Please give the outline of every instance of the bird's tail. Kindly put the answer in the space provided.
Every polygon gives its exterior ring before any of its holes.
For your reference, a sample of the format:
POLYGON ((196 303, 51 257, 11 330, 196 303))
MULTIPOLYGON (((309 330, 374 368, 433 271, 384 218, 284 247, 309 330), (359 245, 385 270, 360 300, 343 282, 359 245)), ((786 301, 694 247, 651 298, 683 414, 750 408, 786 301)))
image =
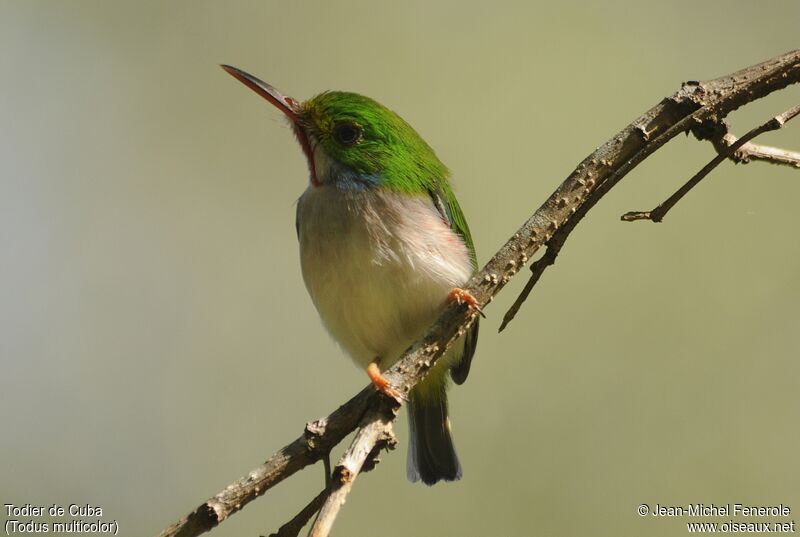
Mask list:
POLYGON ((420 480, 427 485, 432 485, 441 480, 452 481, 460 479, 462 475, 462 469, 455 451, 451 434, 446 393, 443 385, 436 395, 415 393, 417 389, 411 391, 409 402, 410 445, 408 455, 407 474, 410 481, 415 482, 420 480))

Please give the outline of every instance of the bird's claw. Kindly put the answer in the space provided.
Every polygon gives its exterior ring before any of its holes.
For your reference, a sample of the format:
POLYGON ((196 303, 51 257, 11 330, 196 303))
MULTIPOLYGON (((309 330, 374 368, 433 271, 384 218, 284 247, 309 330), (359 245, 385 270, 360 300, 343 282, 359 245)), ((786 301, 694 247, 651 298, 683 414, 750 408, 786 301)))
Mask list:
POLYGON ((394 387, 381 373, 378 364, 378 359, 368 364, 367 373, 375 389, 392 399, 401 404, 408 400, 407 396, 394 387))
POLYGON ((408 397, 394 387, 390 383, 384 388, 377 388, 380 392, 389 397, 395 401, 399 404, 402 404, 408 401, 408 397))
POLYGON ((482 317, 486 318, 486 317, 481 308, 477 299, 469 292, 463 289, 455 287, 451 290, 448 296, 448 301, 457 303, 458 305, 465 304, 471 309, 477 311, 482 317))

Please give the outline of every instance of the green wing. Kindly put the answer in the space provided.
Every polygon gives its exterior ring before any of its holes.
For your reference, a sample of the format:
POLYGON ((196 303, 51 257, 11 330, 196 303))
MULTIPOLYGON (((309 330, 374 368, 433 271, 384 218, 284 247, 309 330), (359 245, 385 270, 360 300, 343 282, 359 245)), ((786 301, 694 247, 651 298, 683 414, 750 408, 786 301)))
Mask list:
MULTIPOLYGON (((477 270, 477 260, 474 246, 470 231, 458 202, 448 184, 444 182, 429 190, 432 201, 444 220, 464 241, 468 249, 474 272, 477 270)), ((462 384, 466 381, 477 344, 479 328, 479 319, 476 319, 466 333, 463 354, 460 361, 451 368, 450 373, 451 377, 456 384, 462 384)))

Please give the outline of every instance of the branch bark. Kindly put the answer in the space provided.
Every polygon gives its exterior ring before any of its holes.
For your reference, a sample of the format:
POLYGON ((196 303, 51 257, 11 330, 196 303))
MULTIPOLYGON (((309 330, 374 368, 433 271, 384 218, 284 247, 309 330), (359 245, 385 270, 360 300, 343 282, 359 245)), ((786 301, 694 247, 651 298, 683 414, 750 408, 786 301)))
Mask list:
POLYGON ((334 477, 329 488, 328 496, 321 508, 317 518, 309 533, 309 537, 328 537, 336 517, 360 472, 375 467, 372 463, 383 448, 392 449, 396 446, 396 440, 392 431, 392 424, 397 414, 398 407, 395 401, 385 398, 387 402, 392 404, 393 409, 387 414, 386 409, 377 409, 367 414, 364 418, 361 426, 349 449, 343 455, 334 471, 334 477))
POLYGON ((654 209, 650 211, 631 211, 622 215, 621 220, 625 221, 648 220, 657 223, 661 222, 668 212, 692 189, 715 168, 722 162, 731 157, 751 140, 764 133, 782 128, 784 124, 800 114, 800 105, 794 107, 787 111, 772 118, 763 124, 751 130, 726 149, 722 151, 671 196, 654 209))
MULTIPOLYGON (((800 168, 800 152, 747 142, 732 153, 729 157, 735 163, 747 164, 753 161, 760 161, 778 165, 783 165, 800 168)), ((711 133, 708 137, 718 153, 727 153, 729 148, 738 142, 739 138, 730 132, 726 123, 722 121, 716 129, 712 129, 711 133)))
MULTIPOLYGON (((706 82, 686 82, 676 94, 662 100, 589 155, 469 282, 466 288, 484 308, 543 245, 547 245, 546 261, 536 263, 528 293, 547 267, 551 266, 569 234, 593 206, 615 185, 642 161, 678 134, 696 129, 705 123, 722 121, 729 113, 743 105, 800 81, 800 51, 793 51, 736 73, 706 82)), ((354 455, 352 466, 343 456, 333 473, 340 476, 332 481, 333 489, 317 519, 320 535, 326 535, 355 477, 390 429, 395 414, 368 387, 328 417, 307 425, 303 435, 274 455, 265 463, 231 485, 161 533, 161 537, 198 535, 209 530, 277 483, 324 456, 350 432, 360 425, 361 430, 346 454, 354 455), (343 467, 355 472, 344 483, 340 472, 343 467)), ((407 394, 456 338, 468 328, 477 313, 462 306, 450 305, 423 337, 405 352, 403 356, 385 375, 401 392, 407 394)), ((524 297, 506 317, 502 326, 506 326, 523 302, 524 297)))
POLYGON ((300 531, 307 523, 315 513, 319 511, 328 496, 328 488, 324 489, 316 496, 296 515, 287 523, 280 527, 278 531, 268 537, 296 537, 300 531))
POLYGON ((307 424, 302 435, 271 456, 267 461, 231 484, 216 495, 200 505, 180 520, 162 531, 161 537, 193 537, 211 530, 227 518, 241 509, 248 503, 294 473, 328 455, 335 446, 358 426, 370 403, 378 395, 370 388, 366 388, 328 416, 307 424))

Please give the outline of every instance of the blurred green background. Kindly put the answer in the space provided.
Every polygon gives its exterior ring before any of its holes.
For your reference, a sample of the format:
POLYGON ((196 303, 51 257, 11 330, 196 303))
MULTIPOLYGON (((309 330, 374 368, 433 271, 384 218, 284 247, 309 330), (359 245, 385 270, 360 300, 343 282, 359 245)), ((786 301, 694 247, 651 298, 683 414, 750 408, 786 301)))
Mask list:
MULTIPOLYGON (((717 77, 798 47, 799 2, 764 2, 384 2, 1 2, 0 7, 0 373, 0 503, 102 505, 105 519, 118 519, 122 535, 154 535, 301 433, 304 423, 326 414, 366 384, 366 378, 325 334, 301 281, 294 227, 294 202, 308 181, 305 160, 279 112, 220 70, 219 62, 241 66, 300 100, 326 89, 352 90, 374 97, 402 114, 450 166, 483 263, 586 155, 685 80, 717 77)), ((638 504, 724 503, 787 504, 800 514, 799 412, 800 250, 797 238, 800 171, 761 164, 722 165, 659 225, 620 223, 621 212, 653 207, 714 156, 711 146, 680 136, 634 171, 583 221, 507 332, 495 333, 503 314, 525 282, 521 275, 488 309, 470 382, 451 392, 453 425, 466 476, 461 482, 428 488, 405 481, 406 417, 397 426, 401 447, 359 481, 333 532, 338 535, 518 535, 684 535, 685 519, 640 518, 638 504)), ((273 532, 322 487, 322 469, 314 466, 273 490, 212 532, 219 537, 273 532)), ((793 87, 730 117, 738 135, 800 101, 800 88, 793 87)), ((760 139, 798 150, 800 125, 760 139)))

